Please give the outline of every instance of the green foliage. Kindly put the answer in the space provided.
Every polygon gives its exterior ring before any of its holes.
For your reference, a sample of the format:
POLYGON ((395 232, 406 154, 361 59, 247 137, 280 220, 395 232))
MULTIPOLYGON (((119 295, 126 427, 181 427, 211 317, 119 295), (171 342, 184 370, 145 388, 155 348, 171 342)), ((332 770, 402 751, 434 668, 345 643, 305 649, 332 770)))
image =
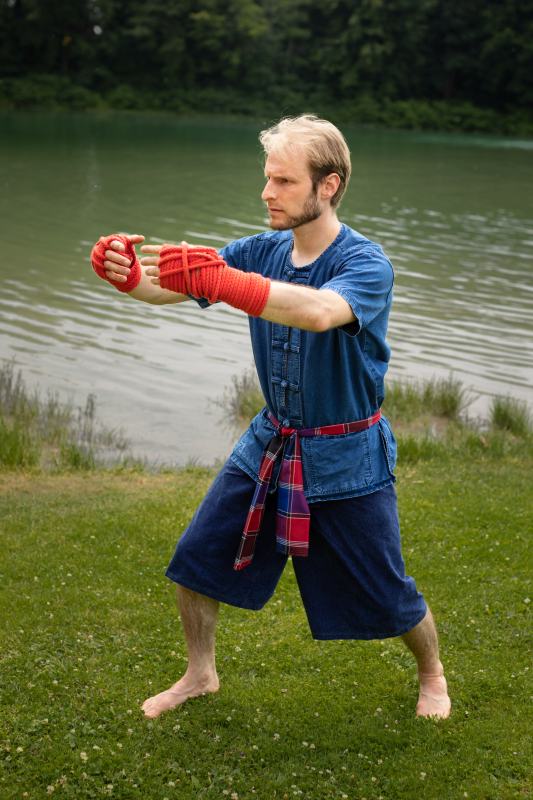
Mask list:
POLYGON ((106 94, 106 101, 109 107, 119 110, 136 110, 144 108, 143 99, 141 94, 128 85, 120 84, 106 94))
POLYGON ((97 454, 113 461, 122 460, 129 444, 120 431, 110 430, 96 423, 96 403, 94 395, 88 395, 84 408, 76 408, 70 404, 61 401, 55 393, 49 393, 44 397, 37 391, 32 393, 27 390, 20 371, 16 371, 12 361, 0 367, 0 465, 4 468, 52 467, 60 469, 93 469, 97 463, 97 454))
POLYGON ((0 79, 0 103, 2 107, 24 109, 45 109, 66 108, 73 110, 83 110, 101 107, 103 103, 100 97, 95 92, 74 83, 69 78, 47 74, 42 74, 30 76, 0 79))
POLYGON ((451 425, 438 434, 426 427, 419 433, 397 433, 398 453, 398 463, 402 465, 434 460, 446 463, 451 466, 462 459, 485 457, 497 460, 508 457, 531 458, 533 454, 533 444, 530 436, 517 438, 506 431, 491 430, 487 431, 476 430, 473 426, 463 425, 455 426, 451 425))
POLYGON ((531 416, 527 403, 510 397, 495 397, 492 401, 490 409, 490 423, 492 428, 499 431, 506 431, 518 437, 528 437, 531 433, 531 416))
POLYGON ((255 368, 251 367, 239 375, 232 376, 230 386, 226 388, 221 399, 215 402, 224 410, 223 419, 224 423, 237 430, 242 430, 249 424, 251 420, 266 404, 260 387, 255 368))
POLYGON ((224 0, 118 0, 41 3, 36 0, 12 0, 0 4, 0 105, 19 108, 60 107, 82 109, 104 104, 121 109, 153 108, 180 111, 217 111, 275 116, 311 109, 335 118, 405 128, 432 128, 526 134, 532 132, 533 83, 530 70, 533 56, 533 16, 530 2, 486 4, 483 0, 390 0, 386 3, 369 0, 224 0))
POLYGON ((384 413, 394 422, 408 422, 425 415, 433 415, 453 420, 457 420, 468 404, 467 394, 460 381, 450 377, 443 379, 434 378, 421 381, 394 381, 387 384, 385 400, 383 406, 384 413))
MULTIPOLYGON (((503 458, 513 453, 519 456, 531 456, 533 443, 529 412, 526 405, 510 398, 495 398, 490 411, 489 429, 479 421, 472 421, 463 415, 471 401, 461 382, 451 375, 447 378, 432 378, 418 381, 410 380, 391 381, 387 385, 383 411, 395 428, 398 445, 398 461, 400 465, 436 460, 451 462, 466 456, 503 458)), ((250 368, 241 375, 235 375, 221 397, 216 403, 223 411, 222 421, 238 431, 243 430, 251 420, 266 404, 254 368, 250 368)))
POLYGON ((22 424, 18 423, 11 425, 0 415, 0 467, 9 469, 34 467, 37 464, 40 456, 40 452, 37 443, 32 437, 28 430, 22 424))
POLYGON ((400 434, 397 436, 398 462, 402 464, 414 464, 420 461, 426 461, 434 459, 442 459, 449 455, 449 449, 444 441, 428 435, 418 436, 410 434, 400 434))
POLYGON ((60 454, 60 463, 63 468, 77 470, 87 470, 94 469, 96 465, 95 455, 93 451, 73 442, 67 442, 61 445, 60 454))
MULTIPOLYGON (((411 422, 425 416, 431 415, 457 421, 469 402, 466 391, 460 382, 451 376, 447 378, 435 378, 419 381, 393 381, 387 384, 386 397, 383 406, 383 411, 392 422, 411 422)), ((224 409, 224 418, 236 427, 241 428, 249 423, 252 418, 264 407, 265 403, 255 369, 251 367, 241 375, 233 375, 230 384, 217 404, 224 409)))

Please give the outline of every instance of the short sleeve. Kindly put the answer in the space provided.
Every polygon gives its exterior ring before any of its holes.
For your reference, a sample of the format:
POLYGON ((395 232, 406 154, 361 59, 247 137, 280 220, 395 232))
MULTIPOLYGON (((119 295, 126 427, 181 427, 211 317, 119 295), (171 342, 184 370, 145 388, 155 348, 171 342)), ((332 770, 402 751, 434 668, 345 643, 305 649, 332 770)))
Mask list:
POLYGON ((231 242, 219 251, 221 256, 226 262, 230 266, 244 271, 248 271, 248 257, 251 244, 250 237, 245 237, 231 242))
POLYGON ((347 301, 356 317, 356 321, 340 327, 349 335, 354 336, 369 325, 372 321, 376 317, 391 304, 394 276, 393 269, 389 260, 379 247, 367 247, 355 251, 351 254, 345 254, 342 265, 334 277, 320 287, 320 290, 328 289, 336 292, 347 301))

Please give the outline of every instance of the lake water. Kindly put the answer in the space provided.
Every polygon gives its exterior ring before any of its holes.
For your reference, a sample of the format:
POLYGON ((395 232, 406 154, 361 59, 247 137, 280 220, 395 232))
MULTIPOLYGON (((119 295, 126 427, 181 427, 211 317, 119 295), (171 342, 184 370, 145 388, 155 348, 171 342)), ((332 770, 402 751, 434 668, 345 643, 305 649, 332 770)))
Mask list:
MULTIPOLYGON (((180 240, 219 246, 235 238, 264 230, 267 224, 260 194, 263 185, 262 160, 256 137, 261 124, 220 120, 182 120, 168 115, 92 114, 0 114, 0 219, 2 250, 0 269, 0 360, 15 359, 29 385, 53 390, 81 405, 90 391, 97 394, 99 419, 109 426, 121 426, 131 440, 134 452, 157 461, 182 464, 193 458, 205 464, 227 455, 233 434, 221 424, 221 409, 214 403, 232 379, 252 364, 246 317, 223 304, 202 312, 194 303, 158 308, 134 302, 97 279, 87 261, 92 243, 99 235, 119 230, 142 233, 155 242, 180 240)), ((345 128, 353 157, 353 179, 340 211, 341 220, 384 245, 396 269, 396 291, 389 338, 393 349, 390 378, 447 376, 452 372, 472 393, 471 414, 485 414, 490 396, 498 393, 532 401, 533 362, 533 142, 481 137, 362 130, 345 128)))

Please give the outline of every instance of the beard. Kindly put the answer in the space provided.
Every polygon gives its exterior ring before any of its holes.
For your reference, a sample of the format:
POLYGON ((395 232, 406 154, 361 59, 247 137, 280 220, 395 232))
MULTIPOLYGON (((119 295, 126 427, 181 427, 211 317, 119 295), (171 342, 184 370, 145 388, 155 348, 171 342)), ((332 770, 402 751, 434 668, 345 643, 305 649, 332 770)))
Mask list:
POLYGON ((316 193, 312 190, 306 200, 303 207, 301 214, 294 216, 286 215, 285 221, 274 222, 270 220, 270 227, 274 230, 285 230, 294 229, 309 223, 319 218, 322 214, 322 210, 318 201, 316 193))

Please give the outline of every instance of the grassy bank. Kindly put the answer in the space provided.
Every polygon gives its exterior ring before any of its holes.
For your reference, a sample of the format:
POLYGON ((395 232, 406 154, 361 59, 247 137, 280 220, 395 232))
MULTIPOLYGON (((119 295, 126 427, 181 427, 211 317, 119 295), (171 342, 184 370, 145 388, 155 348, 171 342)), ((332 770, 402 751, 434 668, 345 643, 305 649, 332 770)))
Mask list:
POLYGON ((402 466, 398 486, 406 564, 436 614, 454 706, 450 720, 440 724, 415 719, 416 683, 413 661, 398 641, 320 643, 311 641, 290 564, 272 601, 258 614, 224 607, 219 622, 218 659, 222 687, 219 694, 200 699, 151 723, 138 710, 143 698, 172 683, 185 664, 184 641, 174 608, 173 591, 163 574, 174 545, 211 480, 211 472, 199 469, 163 474, 100 471, 58 474, 3 472, 0 483, 0 511, 2 547, 0 598, 4 621, 1 634, 0 796, 1 800, 104 797, 181 800, 195 798, 345 800, 456 800, 506 800, 529 797, 532 790, 530 680, 528 646, 529 597, 527 558, 533 496, 531 455, 495 457, 490 452, 402 466))
MULTIPOLYGON (((0 469, 31 469, 50 472, 69 470, 88 471, 108 466, 155 471, 155 466, 135 458, 122 431, 107 428, 96 419, 96 396, 89 395, 84 406, 78 407, 61 399, 56 393, 42 394, 39 390, 29 391, 19 370, 10 362, 0 367, 0 469)), ((531 415, 527 404, 510 397, 496 397, 492 400, 488 420, 472 419, 468 416, 469 394, 459 381, 451 377, 444 379, 432 379, 421 381, 396 381, 388 384, 383 410, 393 425, 398 442, 398 463, 413 463, 435 459, 453 459, 488 454, 495 457, 532 455, 533 444, 531 415)), ((265 405, 255 370, 251 368, 234 377, 220 398, 214 401, 222 410, 222 420, 238 433, 246 427, 250 421, 265 405)))
MULTIPOLYGON (((490 403, 488 419, 470 418, 467 412, 472 398, 461 382, 451 377, 438 379, 393 381, 387 384, 383 412, 392 423, 398 443, 398 463, 415 463, 421 460, 458 458, 486 454, 498 457, 508 454, 531 454, 533 450, 533 436, 530 410, 526 403, 511 397, 494 397, 490 403)), ((235 375, 218 402, 223 410, 223 417, 237 431, 243 430, 265 404, 254 367, 235 375)))
POLYGON ((166 111, 186 115, 201 113, 231 115, 273 119, 283 115, 302 113, 302 110, 311 110, 340 124, 357 124, 399 129, 456 132, 473 132, 524 137, 533 137, 533 114, 523 109, 504 113, 488 108, 481 108, 470 103, 415 99, 395 100, 367 95, 356 96, 348 102, 332 102, 330 98, 279 90, 254 96, 233 90, 204 89, 143 92, 134 86, 123 84, 114 85, 107 93, 97 93, 62 76, 42 74, 0 79, 0 108, 14 110, 57 109, 78 111, 89 110, 145 110, 166 111))
POLYGON ((128 450, 128 441, 121 431, 108 428, 96 420, 96 395, 89 394, 84 405, 80 408, 54 393, 43 394, 39 390, 29 391, 22 375, 12 361, 0 366, 0 469, 11 468, 36 468, 48 470, 62 470, 66 469, 87 470, 109 462, 115 463, 132 463, 128 450))
MULTIPOLYGON (((472 419, 468 416, 469 394, 459 380, 450 378, 390 382, 387 387, 383 411, 392 423, 397 437, 399 463, 413 463, 435 459, 453 459, 486 454, 496 457, 513 454, 517 456, 532 455, 533 437, 531 415, 527 404, 510 397, 496 397, 492 400, 488 420, 472 419)), ((10 362, 0 367, 0 469, 33 469, 38 471, 91 470, 107 466, 156 471, 155 466, 135 458, 122 431, 107 428, 96 419, 96 396, 89 395, 83 408, 63 400, 55 393, 42 394, 39 390, 29 391, 19 370, 10 362)), ((222 421, 239 433, 264 406, 264 399, 253 367, 232 378, 221 397, 213 402, 222 409, 222 421)))

